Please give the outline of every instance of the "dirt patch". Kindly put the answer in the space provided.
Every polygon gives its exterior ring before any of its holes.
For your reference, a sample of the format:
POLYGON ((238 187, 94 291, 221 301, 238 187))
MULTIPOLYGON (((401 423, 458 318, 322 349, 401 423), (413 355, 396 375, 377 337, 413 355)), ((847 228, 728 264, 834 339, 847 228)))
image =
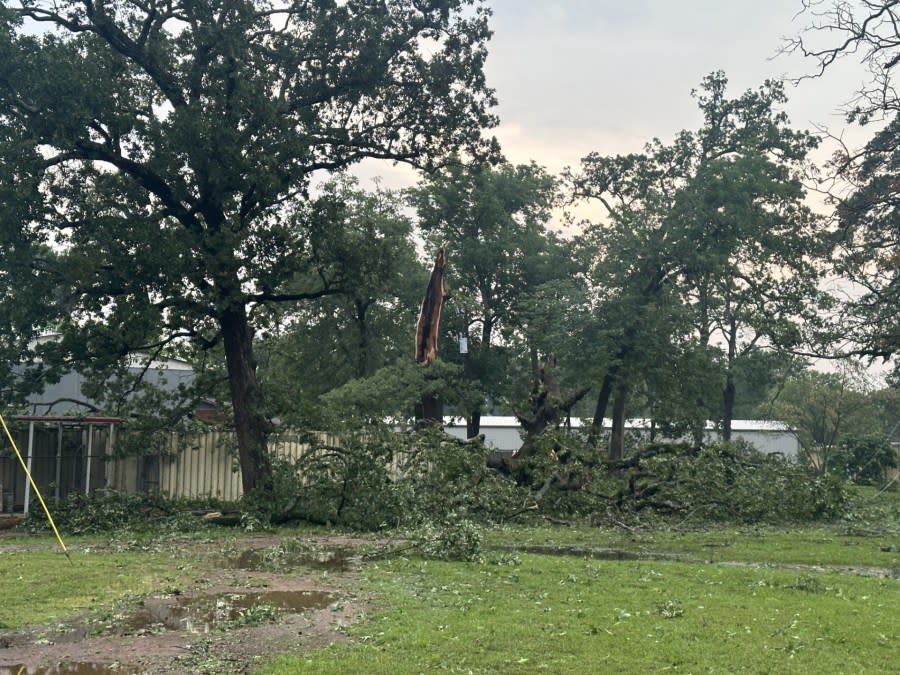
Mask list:
MULTIPOLYGON (((204 577, 176 595, 154 595, 105 617, 85 615, 60 624, 0 632, 0 675, 93 675, 139 673, 247 673, 278 654, 308 650, 346 639, 341 629, 361 617, 365 601, 357 595, 356 575, 358 567, 349 563, 322 570, 331 542, 322 538, 308 545, 319 556, 305 567, 301 555, 291 555, 289 567, 272 564, 266 569, 247 569, 253 565, 232 565, 228 562, 242 555, 245 562, 254 559, 253 551, 259 551, 259 559, 269 561, 283 544, 276 538, 241 539, 238 555, 208 552, 209 566, 204 577)), ((340 539, 333 544, 342 548, 351 543, 340 539)))

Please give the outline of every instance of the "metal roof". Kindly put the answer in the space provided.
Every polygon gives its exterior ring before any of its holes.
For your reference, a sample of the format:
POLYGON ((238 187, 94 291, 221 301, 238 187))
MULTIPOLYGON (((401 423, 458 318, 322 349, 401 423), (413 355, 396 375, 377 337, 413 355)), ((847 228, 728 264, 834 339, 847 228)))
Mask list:
MULTIPOLYGON (((731 431, 777 431, 792 432, 792 428, 784 422, 772 420, 745 420, 738 419, 732 420, 731 431)), ((480 427, 512 427, 517 428, 521 425, 514 416, 481 416, 480 421, 480 427)), ((648 418, 632 418, 625 421, 625 429, 649 429, 652 425, 652 420, 648 418)), ((444 417, 444 426, 465 425, 465 417, 444 417)), ((592 420, 573 417, 571 423, 572 428, 588 427, 592 420)), ((707 421, 705 426, 706 430, 714 430, 718 428, 715 422, 707 421)), ((609 428, 613 425, 611 418, 604 418, 604 427, 609 428)))
POLYGON ((117 417, 96 416, 50 415, 45 416, 39 415, 16 415, 11 418, 17 421, 74 424, 92 424, 115 425, 121 423, 121 418, 117 417))

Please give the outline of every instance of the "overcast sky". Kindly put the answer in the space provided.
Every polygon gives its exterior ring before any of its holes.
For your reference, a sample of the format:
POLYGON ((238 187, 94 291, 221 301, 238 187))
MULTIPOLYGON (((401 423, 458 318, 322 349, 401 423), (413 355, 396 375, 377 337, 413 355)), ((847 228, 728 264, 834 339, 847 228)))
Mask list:
MULTIPOLYGON (((708 73, 721 69, 728 75, 732 97, 761 84, 765 79, 800 75, 814 70, 814 64, 791 55, 777 56, 786 37, 797 35, 808 22, 808 15, 795 16, 802 7, 800 0, 581 0, 487 0, 493 11, 491 41, 486 69, 489 83, 497 92, 500 126, 494 130, 508 159, 516 163, 534 160, 554 172, 575 164, 590 151, 612 154, 639 151, 653 136, 669 142, 679 130, 697 128, 701 119, 690 93, 708 73)), ((818 80, 809 80, 787 88, 792 126, 804 129, 823 124, 836 131, 845 125, 840 111, 865 73, 849 60, 818 80)), ((390 187, 412 180, 408 171, 383 165, 373 171, 383 175, 390 187)), ((864 138, 859 131, 850 131, 852 138, 864 138)))

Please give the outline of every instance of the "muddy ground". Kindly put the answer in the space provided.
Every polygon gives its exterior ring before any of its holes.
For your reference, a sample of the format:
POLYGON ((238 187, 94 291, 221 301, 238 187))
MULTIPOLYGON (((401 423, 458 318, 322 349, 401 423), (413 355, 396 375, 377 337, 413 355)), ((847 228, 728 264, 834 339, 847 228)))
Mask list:
POLYGON ((361 546, 373 546, 373 541, 356 542, 343 538, 320 537, 296 547, 278 538, 257 537, 250 539, 190 545, 190 557, 197 560, 200 576, 176 592, 161 593, 125 604, 110 613, 79 616, 64 623, 0 631, 0 675, 93 675, 141 673, 248 673, 277 654, 299 652, 346 639, 341 629, 363 616, 367 600, 357 593, 358 559, 353 557, 361 546))

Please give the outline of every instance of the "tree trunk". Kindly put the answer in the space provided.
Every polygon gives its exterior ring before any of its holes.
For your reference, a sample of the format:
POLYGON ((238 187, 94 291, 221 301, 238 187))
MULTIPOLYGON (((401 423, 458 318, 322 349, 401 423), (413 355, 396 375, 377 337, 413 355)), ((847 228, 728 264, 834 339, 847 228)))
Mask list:
POLYGON ((603 432, 603 422, 612 392, 617 368, 611 367, 607 372, 605 376, 599 393, 594 415, 588 439, 589 443, 593 445, 603 432))
POLYGON ((416 405, 415 416, 417 422, 422 422, 443 424, 443 406, 441 398, 438 394, 423 395, 421 401, 416 405))
POLYGON ((371 301, 357 298, 354 301, 356 316, 356 320, 358 332, 358 345, 359 351, 356 366, 356 377, 361 378, 369 375, 371 359, 370 356, 371 342, 367 320, 367 314, 371 301))
MULTIPOLYGON (((466 436, 470 439, 476 437, 480 432, 480 423, 482 408, 481 403, 477 401, 469 411, 469 414, 466 419, 467 431, 466 436)), ((473 379, 472 366, 472 350, 468 349, 464 357, 464 369, 466 381, 470 386, 473 379)))
POLYGON ((726 374, 726 382, 723 394, 723 412, 722 435, 723 440, 727 442, 732 439, 732 424, 736 394, 736 388, 732 371, 729 369, 726 374))
POLYGON ((726 374, 726 381, 723 393, 723 426, 722 437, 724 441, 730 441, 732 433, 732 421, 736 396, 736 388, 734 377, 733 367, 737 357, 737 350, 738 330, 737 321, 731 310, 730 302, 725 305, 728 312, 729 324, 728 344, 726 374))
POLYGON ((613 406, 613 410, 612 429, 609 450, 609 459, 614 460, 621 460, 624 456, 624 440, 625 412, 627 393, 627 386, 622 382, 617 388, 613 406))
POLYGON ((245 495, 257 489, 266 490, 272 487, 272 469, 267 442, 269 423, 263 412, 261 396, 256 373, 256 361, 253 352, 253 332, 248 321, 245 308, 241 307, 222 311, 220 317, 229 383, 234 413, 234 421, 242 479, 243 491, 245 495))
MULTIPOLYGON (((480 433, 480 422, 483 407, 481 402, 477 402, 469 412, 467 419, 467 438, 473 438, 480 433)), ((481 342, 479 347, 483 364, 487 357, 487 351, 490 347, 492 336, 493 321, 485 317, 482 326, 481 342)), ((471 359, 472 355, 470 350, 465 357, 465 371, 467 382, 473 381, 471 359)))
POLYGON ((481 407, 478 405, 471 410, 467 419, 467 438, 473 438, 479 434, 480 432, 481 407))
POLYGON ((540 380, 534 384, 530 399, 530 410, 526 412, 516 412, 516 416, 526 434, 518 454, 521 458, 532 457, 536 438, 549 428, 558 428, 562 421, 570 414, 571 410, 589 391, 589 387, 581 388, 566 399, 562 400, 558 377, 555 372, 556 366, 556 356, 550 353, 540 373, 540 380))

